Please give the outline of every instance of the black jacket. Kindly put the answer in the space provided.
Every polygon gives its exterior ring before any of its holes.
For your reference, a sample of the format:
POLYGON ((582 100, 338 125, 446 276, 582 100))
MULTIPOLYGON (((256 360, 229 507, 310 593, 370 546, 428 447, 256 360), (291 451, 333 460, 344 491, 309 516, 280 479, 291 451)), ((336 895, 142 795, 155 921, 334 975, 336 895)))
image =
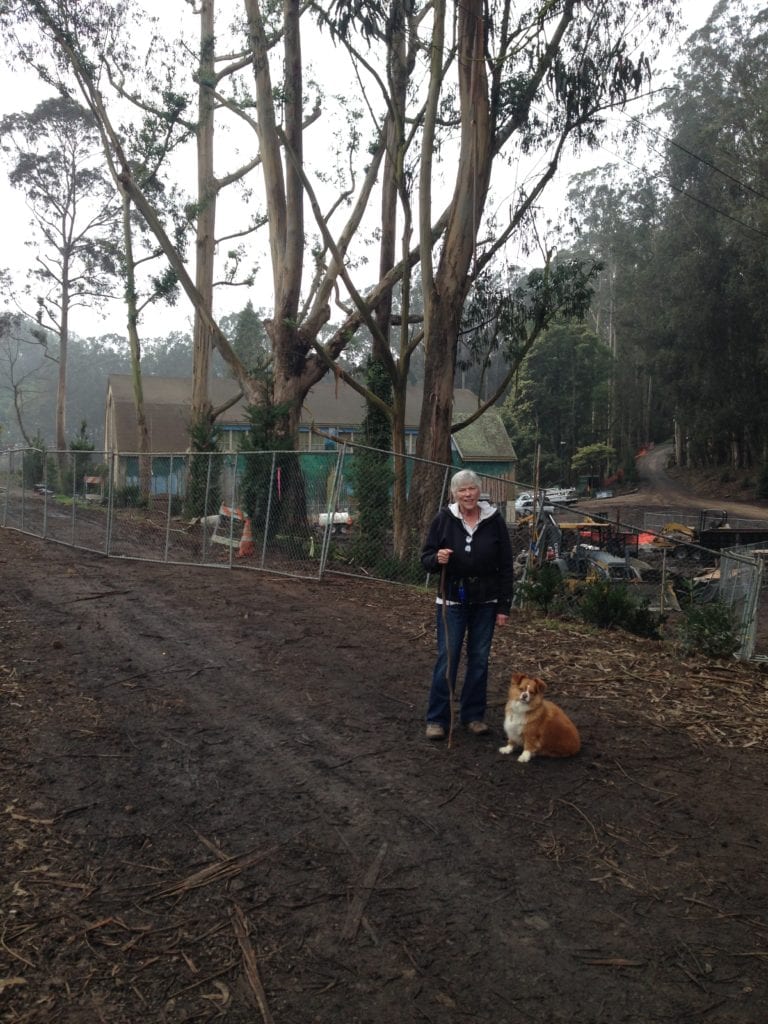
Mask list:
POLYGON ((480 502, 481 518, 473 535, 467 532, 455 505, 444 508, 436 515, 430 526, 421 554, 422 565, 430 573, 441 574, 443 568, 437 561, 437 551, 442 548, 451 548, 453 553, 446 567, 445 596, 450 601, 466 600, 471 603, 497 600, 499 613, 506 614, 510 611, 513 592, 513 556, 507 525, 501 514, 486 502, 480 502))

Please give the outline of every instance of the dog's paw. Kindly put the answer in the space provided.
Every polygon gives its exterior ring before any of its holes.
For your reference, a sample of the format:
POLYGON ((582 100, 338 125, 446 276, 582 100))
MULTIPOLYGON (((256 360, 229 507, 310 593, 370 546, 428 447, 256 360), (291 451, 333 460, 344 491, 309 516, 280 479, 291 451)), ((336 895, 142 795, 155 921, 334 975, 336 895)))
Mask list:
POLYGON ((528 750, 524 750, 517 760, 521 763, 526 763, 530 761, 532 756, 531 752, 528 750))
POLYGON ((505 755, 513 753, 514 748, 511 744, 498 748, 498 752, 505 755))

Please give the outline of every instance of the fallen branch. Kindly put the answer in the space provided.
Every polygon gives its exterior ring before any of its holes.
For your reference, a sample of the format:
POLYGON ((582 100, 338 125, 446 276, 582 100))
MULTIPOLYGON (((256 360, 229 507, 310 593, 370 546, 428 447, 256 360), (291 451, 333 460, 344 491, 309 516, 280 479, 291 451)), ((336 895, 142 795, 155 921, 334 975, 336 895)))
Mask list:
POLYGON ((378 853, 366 872, 350 905, 346 920, 342 930, 342 938, 348 941, 354 940, 359 928, 362 916, 368 901, 375 887, 375 883, 387 852, 388 844, 384 842, 380 848, 378 853))
POLYGON ((277 845, 266 850, 254 851, 211 864, 184 879, 158 891, 149 898, 157 898, 189 891, 219 881, 230 879, 250 867, 274 855, 281 848, 277 845))
POLYGON ((246 978, 255 997, 263 1018, 264 1024, 273 1024, 273 1018, 267 1000, 266 993, 259 975, 257 957, 248 936, 248 923, 245 915, 239 905, 235 904, 232 911, 233 925, 234 932, 243 955, 243 960, 246 978))

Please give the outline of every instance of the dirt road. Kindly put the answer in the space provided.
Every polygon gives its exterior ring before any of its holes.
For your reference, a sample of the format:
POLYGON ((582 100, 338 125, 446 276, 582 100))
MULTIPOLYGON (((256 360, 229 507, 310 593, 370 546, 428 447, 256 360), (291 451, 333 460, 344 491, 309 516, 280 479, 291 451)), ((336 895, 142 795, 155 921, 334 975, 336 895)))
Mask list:
POLYGON ((346 580, 312 583, 259 575, 104 559, 0 530, 0 812, 2 821, 0 1019, 15 1024, 146 1024, 203 1021, 347 1024, 524 1022, 542 1024, 763 1024, 768 996, 768 826, 765 813, 768 725, 766 679, 754 667, 681 658, 672 645, 520 615, 494 641, 489 740, 457 734, 450 748, 423 738, 423 710, 434 651, 432 598, 423 592, 346 580), (506 678, 514 667, 541 675, 581 728, 584 750, 574 760, 521 763, 498 754, 506 678))
POLYGON ((580 507, 604 512, 608 508, 620 510, 630 508, 706 509, 710 508, 723 509, 732 517, 768 522, 768 500, 740 500, 734 496, 734 486, 708 480, 699 481, 683 471, 668 468, 668 463, 673 451, 672 444, 656 445, 637 460, 639 480, 637 488, 626 494, 616 495, 610 499, 580 503, 580 507))

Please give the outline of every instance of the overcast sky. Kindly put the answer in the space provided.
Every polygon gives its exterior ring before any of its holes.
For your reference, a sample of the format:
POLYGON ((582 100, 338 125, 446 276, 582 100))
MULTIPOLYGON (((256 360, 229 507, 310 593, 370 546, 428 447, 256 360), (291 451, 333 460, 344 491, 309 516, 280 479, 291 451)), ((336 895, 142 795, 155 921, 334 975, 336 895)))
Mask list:
MULTIPOLYGON (((15 267, 29 265, 33 254, 27 249, 20 248, 28 234, 29 215, 21 192, 10 187, 7 178, 7 164, 0 165, 0 206, 3 212, 3 231, 0 246, 0 267, 15 267)), ((28 72, 12 71, 3 62, 0 72, 0 114, 31 109, 50 92, 28 72)), ((568 177, 577 171, 612 162, 620 162, 623 158, 607 144, 578 162, 567 160, 547 191, 547 214, 555 219, 565 205, 568 177)), ((115 303, 103 314, 77 309, 72 311, 71 330, 82 337, 112 332, 125 335, 125 312, 121 303, 115 303)), ((187 301, 181 296, 175 309, 148 310, 142 320, 142 333, 144 337, 164 335, 173 330, 191 331, 191 315, 187 301)), ((670 70, 678 65, 677 48, 687 35, 705 23, 713 6, 709 0, 682 0, 680 7, 687 29, 678 42, 668 48, 663 64, 670 70)), ((230 290, 227 308, 217 310, 217 314, 242 308, 250 297, 257 309, 264 304, 256 286, 248 295, 244 289, 230 290)), ((174 2, 184 7, 187 0, 166 0, 161 9, 165 13, 170 11, 174 2)), ((662 70, 661 61, 654 85, 659 86, 670 72, 662 70)))

